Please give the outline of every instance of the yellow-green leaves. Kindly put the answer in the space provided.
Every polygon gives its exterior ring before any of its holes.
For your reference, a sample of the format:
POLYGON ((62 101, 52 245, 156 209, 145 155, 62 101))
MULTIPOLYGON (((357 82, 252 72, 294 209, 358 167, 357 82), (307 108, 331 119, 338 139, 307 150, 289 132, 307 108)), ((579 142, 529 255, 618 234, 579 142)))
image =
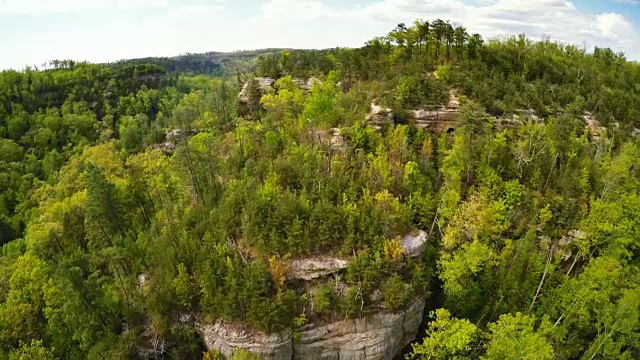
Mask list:
POLYGON ((489 342, 485 345, 487 349, 487 354, 482 358, 485 360, 550 360, 554 359, 554 350, 543 334, 535 326, 536 322, 535 317, 531 317, 518 312, 515 316, 508 314, 502 315, 496 323, 489 324, 489 342))
POLYGON ((444 309, 438 309, 431 312, 430 316, 433 320, 428 324, 427 334, 422 343, 416 343, 412 344, 413 350, 411 354, 406 357, 407 359, 422 360, 432 359, 433 360, 447 360, 451 359, 462 360, 474 358, 473 344, 480 338, 481 333, 477 327, 465 319, 458 319, 452 316, 448 310, 444 309))

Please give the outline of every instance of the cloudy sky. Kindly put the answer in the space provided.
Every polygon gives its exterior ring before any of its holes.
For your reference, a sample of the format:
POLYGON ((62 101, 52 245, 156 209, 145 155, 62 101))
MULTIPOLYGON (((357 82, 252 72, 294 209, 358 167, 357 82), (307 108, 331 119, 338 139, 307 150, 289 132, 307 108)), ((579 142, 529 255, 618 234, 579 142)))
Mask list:
POLYGON ((134 57, 167 56, 190 52, 225 51, 271 47, 310 48, 323 48, 339 46, 359 46, 372 37, 385 34, 399 22, 411 23, 416 17, 427 20, 442 18, 467 27, 470 32, 477 32, 486 37, 523 33, 535 39, 545 36, 586 47, 607 46, 617 51, 624 51, 630 59, 640 60, 640 0, 331 0, 0 0, 0 68, 20 69, 27 65, 39 65, 51 59, 71 59, 101 62, 134 57))

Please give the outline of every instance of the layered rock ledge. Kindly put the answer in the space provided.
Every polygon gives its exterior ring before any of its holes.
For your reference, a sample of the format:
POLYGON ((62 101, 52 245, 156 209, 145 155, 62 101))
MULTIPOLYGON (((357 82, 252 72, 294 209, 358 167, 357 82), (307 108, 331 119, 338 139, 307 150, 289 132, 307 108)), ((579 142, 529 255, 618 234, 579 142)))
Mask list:
POLYGON ((265 334, 260 332, 249 330, 239 325, 218 321, 211 325, 207 325, 197 324, 196 328, 201 335, 208 350, 216 350, 226 357, 231 358, 234 352, 241 349, 246 350, 266 360, 288 360, 292 358, 292 340, 290 332, 286 332, 277 334, 265 334))
POLYGON ((391 360, 403 348, 416 338, 423 315, 425 304, 424 298, 418 297, 405 310, 396 313, 382 312, 360 319, 350 319, 327 323, 309 324, 300 329, 298 339, 294 342, 290 332, 275 334, 266 334, 247 330, 240 326, 219 321, 212 325, 197 325, 197 329, 202 336, 207 348, 216 350, 226 357, 231 357, 236 350, 243 349, 249 351, 266 360, 312 359, 333 360, 391 360))
POLYGON ((317 257, 315 258, 311 258, 292 260, 288 265, 289 270, 287 276, 288 278, 308 281, 336 273, 347 268, 348 261, 344 259, 324 257, 317 257))
POLYGON ((310 324, 301 329, 299 339, 293 345, 293 359, 351 360, 390 360, 404 347, 416 338, 423 316, 425 300, 421 297, 416 299, 403 311, 396 313, 381 312, 362 319, 350 319, 324 324, 310 324))
MULTIPOLYGON (((328 322, 317 321, 298 328, 296 340, 292 339, 292 329, 281 333, 267 334, 248 329, 239 324, 227 323, 219 320, 212 324, 196 324, 196 328, 202 337, 207 349, 217 351, 227 357, 231 357, 235 351, 243 349, 255 354, 262 359, 273 360, 298 359, 351 360, 369 359, 378 360, 390 360, 403 348, 416 338, 423 316, 425 301, 423 296, 417 296, 404 310, 397 312, 390 312, 379 307, 366 317, 328 322)), ((291 260, 286 263, 287 279, 308 282, 345 271, 349 259, 325 256, 291 260)), ((428 236, 423 230, 416 230, 402 237, 401 244, 404 256, 409 257, 417 257, 424 253, 428 236)), ((382 301, 382 293, 378 289, 370 298, 376 303, 382 301)))

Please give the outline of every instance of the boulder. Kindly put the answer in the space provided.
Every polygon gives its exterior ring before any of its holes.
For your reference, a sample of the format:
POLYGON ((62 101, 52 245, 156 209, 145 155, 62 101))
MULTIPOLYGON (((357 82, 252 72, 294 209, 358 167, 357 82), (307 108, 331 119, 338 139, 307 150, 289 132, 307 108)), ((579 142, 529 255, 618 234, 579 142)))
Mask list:
POLYGON ((374 303, 378 303, 382 302, 383 298, 383 295, 380 289, 376 289, 369 297, 371 302, 374 303))
POLYGON ((449 95, 449 102, 447 106, 447 108, 453 110, 457 110, 459 107, 459 99, 457 96, 457 90, 450 90, 449 95))
MULTIPOLYGON (((272 88, 276 81, 274 78, 266 77, 257 77, 254 79, 257 83, 258 89, 264 94, 268 89, 272 88)), ((238 96, 240 103, 245 103, 249 102, 249 88, 252 82, 248 82, 244 84, 244 85, 241 91, 238 96)))
POLYGON ((295 78, 291 80, 296 84, 303 90, 309 92, 316 82, 317 83, 322 84, 322 81, 316 78, 312 77, 306 80, 304 80, 299 78, 295 78))
POLYGON ((397 313, 381 312, 362 319, 349 319, 335 322, 319 324, 309 324, 300 329, 298 339, 293 346, 293 359, 355 360, 366 359, 372 360, 391 359, 398 354, 400 350, 414 340, 418 332, 419 326, 422 320, 425 303, 424 298, 418 297, 405 310, 397 313))
POLYGON ((586 239, 586 233, 580 230, 571 230, 558 241, 556 252, 556 255, 562 257, 564 262, 572 258, 573 252, 569 246, 576 240, 582 240, 586 239))
POLYGON ((175 149, 175 143, 166 141, 168 142, 163 143, 154 145, 153 148, 155 150, 164 152, 167 155, 172 155, 175 149))
POLYGON ((218 321, 213 324, 197 324, 196 328, 202 337, 205 344, 208 350, 216 350, 230 359, 234 352, 240 349, 244 349, 254 354, 258 355, 260 359, 271 360, 289 360, 292 356, 292 347, 291 332, 286 332, 275 334, 265 334, 260 332, 249 330, 242 326, 218 321))
POLYGON ((348 261, 340 258, 318 257, 314 258, 298 259, 289 262, 287 278, 307 281, 330 275, 338 272, 347 268, 348 261))
POLYGON ((589 112, 585 112, 583 119, 584 123, 588 133, 592 138, 597 139, 603 134, 606 128, 602 126, 600 122, 589 112))
POLYGON ((152 145, 154 150, 161 151, 168 155, 173 154, 177 144, 184 139, 195 135, 203 131, 200 129, 190 129, 186 130, 175 128, 177 129, 167 129, 164 134, 165 138, 164 142, 152 145))
POLYGON ((369 115, 367 115, 366 120, 373 125, 377 126, 381 126, 387 124, 393 124, 394 119, 394 115, 391 109, 385 108, 379 106, 372 102, 369 115))
POLYGON ((411 233, 406 235, 401 241, 401 245, 403 249, 403 255, 410 257, 417 257, 422 255, 426 248, 427 238, 427 233, 421 230, 416 231, 418 232, 411 233))
POLYGON ((519 109, 515 110, 513 114, 499 117, 495 119, 495 124, 499 129, 520 126, 526 122, 543 123, 543 119, 540 118, 533 109, 519 109))

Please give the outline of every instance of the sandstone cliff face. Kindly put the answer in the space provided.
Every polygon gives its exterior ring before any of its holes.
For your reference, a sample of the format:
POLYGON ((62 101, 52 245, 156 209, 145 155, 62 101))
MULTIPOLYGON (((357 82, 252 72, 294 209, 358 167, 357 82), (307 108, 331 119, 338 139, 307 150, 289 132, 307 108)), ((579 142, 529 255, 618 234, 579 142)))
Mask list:
MULTIPOLYGON (((459 101, 456 90, 451 90, 449 94, 449 101, 446 106, 442 106, 436 110, 430 110, 418 109, 409 111, 416 127, 421 129, 425 129, 437 133, 449 132, 456 129, 459 125, 457 118, 459 111, 459 101)), ((394 123, 394 114, 391 109, 384 108, 372 102, 370 112, 365 119, 373 126, 382 126, 394 123)))
POLYGON ((391 109, 385 108, 379 106, 372 102, 369 115, 367 115, 366 120, 371 124, 375 126, 382 126, 386 125, 393 124, 394 120, 394 115, 391 109))
POLYGON ((337 258, 319 257, 317 258, 311 258, 295 260, 291 261, 288 265, 289 270, 287 276, 289 279, 299 279, 308 281, 336 273, 347 268, 348 261, 343 259, 337 258))
POLYGON ((405 346, 415 339, 422 319, 425 303, 423 298, 417 298, 404 312, 394 313, 379 313, 363 319, 351 319, 324 324, 310 324, 301 329, 300 336, 293 346, 293 359, 351 360, 376 360, 391 359, 405 346))
POLYGON ((602 126, 600 122, 589 112, 585 112, 583 119, 584 123, 589 135, 596 140, 600 138, 603 134, 605 132, 606 128, 602 126))
POLYGON ((257 355, 262 359, 273 360, 308 359, 337 360, 391 360, 403 348, 416 338, 423 315, 425 304, 424 298, 418 297, 404 311, 396 313, 381 312, 362 319, 350 319, 334 322, 307 325, 300 330, 298 340, 292 341, 291 333, 273 334, 265 334, 249 331, 237 325, 226 324, 220 321, 212 325, 196 325, 208 349, 215 349, 228 358, 238 349, 245 349, 257 355))
POLYGON ((198 324, 196 328, 201 335, 206 346, 210 350, 216 350, 229 359, 236 350, 243 349, 247 350, 257 355, 262 359, 269 360, 288 360, 292 358, 292 341, 290 333, 274 334, 265 334, 258 332, 248 330, 240 326, 219 321, 212 325, 206 325, 198 324))
MULTIPOLYGON (((255 354, 262 359, 273 360, 306 359, 343 360, 357 360, 361 359, 384 360, 391 359, 403 348, 415 339, 422 321, 425 304, 424 297, 419 296, 410 303, 405 310, 393 313, 377 308, 376 313, 360 319, 349 319, 331 322, 320 322, 308 324, 297 330, 299 336, 294 342, 290 331, 273 334, 267 334, 247 329, 240 325, 226 323, 220 320, 212 324, 195 324, 208 350, 216 350, 227 357, 231 357, 235 351, 243 349, 255 354)), ((337 274, 345 270, 348 264, 348 259, 325 256, 291 260, 287 262, 287 279, 301 281, 312 287, 317 279, 337 274)), ((424 251, 428 240, 425 232, 420 229, 406 235, 401 242, 404 256, 419 257, 424 251)), ((371 295, 371 300, 375 303, 382 301, 383 296, 379 289, 371 295)), ((339 295, 345 291, 338 291, 339 295)))

